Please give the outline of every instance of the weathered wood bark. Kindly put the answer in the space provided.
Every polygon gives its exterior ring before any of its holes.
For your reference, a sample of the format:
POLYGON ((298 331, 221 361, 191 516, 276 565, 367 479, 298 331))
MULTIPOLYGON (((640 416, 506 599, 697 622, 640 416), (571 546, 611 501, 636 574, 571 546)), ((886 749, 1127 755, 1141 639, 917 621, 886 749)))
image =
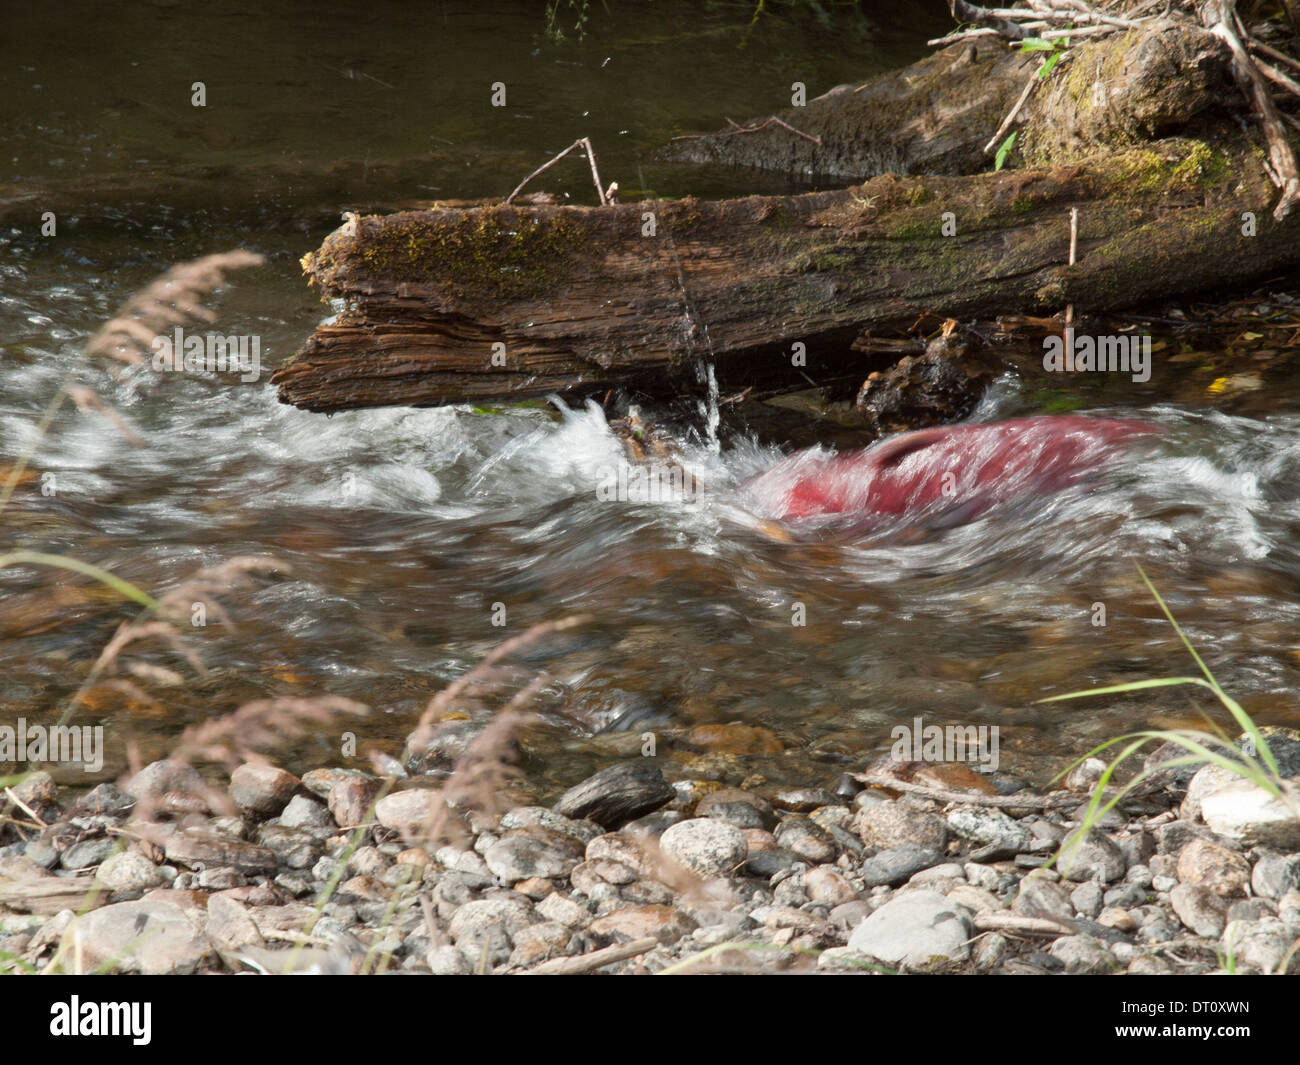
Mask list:
MULTIPOLYGON (((1053 313, 1069 302, 1096 311, 1253 278, 1300 262, 1300 224, 1270 218, 1273 190, 1238 124, 1212 109, 1230 57, 1203 29, 1149 29, 1082 47, 1030 105, 1020 127, 1027 162, 1044 168, 946 177, 880 175, 852 188, 787 197, 752 197, 722 202, 654 201, 601 208, 487 206, 470 210, 434 210, 352 219, 304 263, 326 297, 346 300, 347 310, 318 329, 297 356, 274 375, 282 401, 322 411, 391 404, 421 405, 590 393, 620 386, 657 395, 698 388, 698 360, 712 359, 722 386, 859 383, 882 362, 853 352, 852 341, 866 329, 904 328, 922 312, 974 318, 1010 311, 1053 313), (1068 210, 1080 209, 1079 262, 1067 268, 1068 210), (1087 95, 1103 70, 1105 98, 1087 95), (791 357, 804 344, 805 364, 791 357)), ((1010 59, 1015 76, 1001 78, 1008 110, 1023 89, 1025 68, 1010 59)), ((965 146, 985 141, 1002 117, 992 108, 965 146)), ((769 132, 800 153, 822 150, 774 125, 769 132)), ((888 82, 906 98, 915 79, 906 70, 888 82)), ((767 131, 723 138, 728 145, 770 136, 767 131)))

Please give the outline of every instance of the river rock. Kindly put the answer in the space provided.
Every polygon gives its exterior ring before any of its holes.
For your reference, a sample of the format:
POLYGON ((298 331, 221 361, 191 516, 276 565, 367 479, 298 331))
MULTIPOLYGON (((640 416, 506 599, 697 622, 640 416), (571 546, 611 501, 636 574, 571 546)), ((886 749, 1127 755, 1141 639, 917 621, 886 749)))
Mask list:
POLYGON ((748 853, 747 841, 740 830, 728 824, 707 818, 692 818, 672 826, 661 836, 660 845, 665 856, 679 865, 704 878, 726 875, 737 869, 748 853))
POLYGON ((819 865, 807 871, 804 875, 804 888, 809 898, 813 902, 835 907, 851 901, 857 897, 858 893, 843 872, 830 865, 819 865))
POLYGON ((827 830, 808 818, 794 815, 782 821, 775 829, 774 837, 778 845, 791 851, 800 859, 811 864, 820 864, 833 861, 838 856, 838 850, 827 830))
POLYGON ((117 971, 154 975, 195 973, 213 958, 212 946, 181 907, 169 902, 143 899, 105 906, 78 917, 69 930, 79 938, 79 953, 84 970, 92 971, 106 965, 117 971))
POLYGON ((232 800, 243 810, 265 817, 275 816, 282 811, 300 785, 298 778, 282 769, 265 763, 243 763, 232 772, 229 793, 232 800))
MULTIPOLYGON (((714 810, 719 807, 728 807, 738 803, 751 807, 758 815, 762 823, 751 827, 771 829, 775 826, 777 819, 771 803, 762 796, 750 791, 737 788, 722 787, 706 795, 695 805, 694 817, 715 817, 714 810)), ((736 825, 743 828, 748 826, 736 825)), ((722 820, 729 820, 726 816, 722 820)))
POLYGON ((1259 857, 1252 870, 1251 879, 1252 891, 1258 896, 1270 899, 1279 899, 1289 891, 1300 886, 1300 854, 1285 855, 1266 853, 1259 857))
POLYGON ((1208 938, 1217 939, 1223 932, 1227 922, 1227 906, 1223 898, 1208 888, 1198 884, 1180 883, 1170 893, 1170 906, 1183 924, 1197 935, 1208 938))
POLYGON ((1064 936, 1054 941, 1049 949, 1050 955, 1063 963, 1068 974, 1106 974, 1116 971, 1119 967, 1117 960, 1104 946, 1089 936, 1082 935, 1064 936))
POLYGON ((145 890, 168 883, 171 878, 139 850, 126 849, 108 857, 100 866, 96 874, 96 880, 111 892, 131 892, 145 890))
POLYGON ((533 907, 521 895, 514 898, 492 898, 469 901, 457 908, 449 923, 448 930, 456 946, 471 964, 477 966, 486 944, 490 966, 500 964, 508 959, 513 948, 512 934, 533 923, 533 907))
POLYGON ((1013 911, 1027 917, 1069 921, 1074 918, 1075 912, 1070 894, 1065 887, 1038 874, 1034 874, 1024 878, 1012 906, 1013 911))
POLYGON ((371 818, 374 804, 382 785, 378 779, 356 774, 347 774, 335 778, 327 794, 327 806, 340 828, 354 828, 371 818))
POLYGON ((593 821, 573 819, 541 806, 513 807, 503 815, 499 827, 504 831, 523 828, 540 827, 556 832, 576 840, 585 847, 594 838, 604 833, 604 829, 593 821))
POLYGON ((907 844, 883 850, 863 861, 859 873, 866 886, 896 885, 902 883, 921 870, 939 864, 943 859, 942 853, 935 849, 911 844, 907 844))
POLYGON ((117 840, 110 838, 82 840, 70 847, 60 855, 60 863, 64 869, 77 870, 97 866, 113 854, 119 845, 117 840))
POLYGON ((992 852, 988 857, 1011 856, 1026 849, 1031 841, 1031 831, 998 809, 972 806, 961 806, 950 811, 947 816, 947 826, 955 834, 970 841, 978 846, 992 848, 992 852))
POLYGON ((159 800, 171 793, 199 795, 204 791, 205 785, 198 771, 188 763, 164 759, 149 764, 129 780, 124 789, 128 795, 138 800, 159 800))
POLYGON ((1289 851, 1300 850, 1300 821, 1292 810, 1300 803, 1300 787, 1293 782, 1283 780, 1281 788, 1289 800, 1271 794, 1250 781, 1238 780, 1213 791, 1203 798, 1200 814, 1211 829, 1227 839, 1238 841, 1247 846, 1263 845, 1289 851))
POLYGON ((697 923, 684 913, 664 904, 651 904, 629 907, 616 910, 592 921, 589 927, 591 933, 600 937, 629 941, 655 935, 662 943, 674 942, 695 929, 697 923))
POLYGON ((207 902, 207 934, 217 947, 228 952, 238 951, 248 946, 266 946, 262 936, 246 907, 234 899, 221 894, 213 894, 207 902))
POLYGON ((319 833, 332 833, 337 830, 337 825, 325 804, 305 795, 295 795, 289 799, 279 816, 280 824, 290 828, 297 828, 319 833))
POLYGON ((514 948, 508 963, 513 967, 526 967, 556 956, 567 954, 567 947, 573 935, 572 930, 559 922, 544 921, 520 929, 513 934, 514 948))
MULTIPOLYGON (((433 819, 442 807, 442 792, 438 789, 412 788, 388 794, 374 803, 374 817, 384 827, 408 836, 419 835, 427 831, 433 819)), ((331 790, 331 800, 334 794, 331 790)))
POLYGON ((609 766, 566 791, 554 805, 553 809, 562 816, 573 819, 588 819, 608 829, 614 828, 659 808, 672 800, 676 793, 664 779, 658 767, 644 758, 609 766))
MULTIPOLYGON (((1291 950, 1295 937, 1285 924, 1276 918, 1264 918, 1258 921, 1230 921, 1226 927, 1219 943, 1224 956, 1232 956, 1238 966, 1247 966, 1266 974, 1276 973, 1291 950)), ((1289 962, 1286 972, 1293 973, 1300 969, 1300 952, 1295 952, 1289 962)))
POLYGON ((967 960, 970 952, 969 942, 973 932, 969 911, 935 892, 921 890, 907 892, 887 902, 858 925, 849 939, 848 948, 887 963, 901 963, 912 969, 925 969, 937 962, 967 960))
POLYGON ((948 837, 947 824, 941 816, 902 805, 897 802, 883 802, 866 806, 860 810, 856 820, 856 829, 865 844, 886 849, 911 845, 943 853, 948 837))
POLYGON ((1187 845, 1179 855, 1177 870, 1179 879, 1182 883, 1203 886, 1223 897, 1242 896, 1250 881, 1251 867, 1242 855, 1220 844, 1201 839, 1197 839, 1187 845))
POLYGON ((1091 919, 1096 917, 1101 911, 1104 901, 1104 893, 1100 885, 1093 881, 1088 881, 1078 885, 1070 894, 1070 900, 1077 913, 1091 919))
POLYGON ((483 857, 493 875, 508 883, 514 883, 533 877, 551 878, 566 877, 582 858, 582 845, 576 838, 538 826, 533 826, 508 832, 488 848, 483 857))
POLYGON ((1083 835, 1079 829, 1067 835, 1061 843, 1061 855, 1057 866, 1062 875, 1075 882, 1090 881, 1110 882, 1123 876, 1127 867, 1123 853, 1108 837, 1094 830, 1083 835))

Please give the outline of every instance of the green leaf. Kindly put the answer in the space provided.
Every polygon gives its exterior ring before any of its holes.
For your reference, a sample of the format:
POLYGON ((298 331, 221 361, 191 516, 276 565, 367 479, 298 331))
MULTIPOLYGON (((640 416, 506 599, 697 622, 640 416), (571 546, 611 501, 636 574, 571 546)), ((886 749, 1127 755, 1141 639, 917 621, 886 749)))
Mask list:
POLYGON ((1020 52, 1024 54, 1037 51, 1053 51, 1056 46, 1053 42, 1037 37, 1027 37, 1022 40, 1020 52))
POLYGON ((1040 80, 1046 79, 1052 70, 1058 63, 1066 52, 1058 51, 1046 58, 1040 67, 1038 72, 1038 76, 1040 80))
POLYGON ((1015 143, 1017 136, 1017 132, 1012 132, 1002 144, 997 151, 995 158, 995 171, 1000 171, 1004 166, 1006 159, 1015 143))

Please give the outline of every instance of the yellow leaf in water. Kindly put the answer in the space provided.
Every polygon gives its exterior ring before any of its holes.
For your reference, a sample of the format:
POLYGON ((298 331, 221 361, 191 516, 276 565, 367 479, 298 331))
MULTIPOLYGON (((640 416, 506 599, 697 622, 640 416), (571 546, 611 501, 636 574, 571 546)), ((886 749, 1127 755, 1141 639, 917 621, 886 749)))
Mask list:
POLYGON ((1245 373, 1217 378, 1207 388, 1207 392, 1214 395, 1222 394, 1227 392, 1250 391, 1262 388, 1262 382, 1258 374, 1245 373))
POLYGON ((1242 340, 1249 341, 1262 338, 1263 334, 1252 332, 1245 332, 1238 338, 1242 340))

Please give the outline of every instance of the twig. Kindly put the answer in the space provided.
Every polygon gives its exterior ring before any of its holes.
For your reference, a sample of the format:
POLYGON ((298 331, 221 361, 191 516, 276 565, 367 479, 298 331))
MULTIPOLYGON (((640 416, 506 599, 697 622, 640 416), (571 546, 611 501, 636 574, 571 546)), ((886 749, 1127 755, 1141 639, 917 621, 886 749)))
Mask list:
POLYGON ((1253 101, 1268 146, 1273 180, 1281 190, 1281 196, 1273 212, 1274 219, 1280 221, 1287 217, 1300 197, 1300 170, 1263 76, 1252 60, 1233 25, 1235 13, 1235 0, 1211 0, 1201 10, 1201 18, 1210 33, 1225 43, 1231 52, 1234 73, 1242 91, 1253 101))
POLYGON ((820 138, 797 129, 776 116, 771 116, 763 122, 753 126, 745 127, 726 117, 726 121, 733 127, 731 130, 718 133, 683 135, 672 138, 673 141, 689 139, 698 139, 718 137, 725 137, 743 134, 755 133, 774 123, 795 135, 809 141, 819 147, 824 145, 820 138))
POLYGON ((1276 49, 1253 38, 1249 38, 1245 43, 1249 49, 1259 52, 1300 71, 1300 61, 1276 49))
POLYGON ((570 153, 579 148, 585 149, 591 168, 593 180, 601 206, 608 206, 608 200, 598 172, 594 151, 588 136, 579 139, 528 175, 505 199, 504 205, 510 205, 514 199, 532 179, 548 169, 570 153))
POLYGON ((984 148, 984 154, 992 153, 1020 112, 1037 84, 1042 80, 1036 70, 1030 78, 1016 103, 1004 119, 993 136, 984 148))
POLYGON ((521 975, 576 975, 586 973, 610 964, 642 954, 658 945, 659 941, 656 937, 646 937, 623 944, 617 944, 588 954, 554 959, 522 971, 521 975))
POLYGON ((1057 921, 1049 919, 1028 917, 1009 913, 992 912, 976 915, 972 922, 977 931, 1003 931, 1033 935, 1059 936, 1076 934, 1077 929, 1057 921))
POLYGON ((942 802, 998 807, 1008 809, 1038 810, 1079 805, 1085 799, 1077 795, 1033 796, 1024 797, 1008 796, 994 796, 935 788, 896 779, 885 774, 871 773, 855 773, 850 775, 863 784, 912 794, 942 802))
POLYGON ((40 827, 48 827, 48 823, 43 820, 34 810, 20 799, 10 787, 6 787, 4 791, 9 800, 35 821, 40 827))
POLYGON ((1259 70, 1265 77, 1284 88, 1296 96, 1300 96, 1300 84, 1274 66, 1257 59, 1253 61, 1259 70))

